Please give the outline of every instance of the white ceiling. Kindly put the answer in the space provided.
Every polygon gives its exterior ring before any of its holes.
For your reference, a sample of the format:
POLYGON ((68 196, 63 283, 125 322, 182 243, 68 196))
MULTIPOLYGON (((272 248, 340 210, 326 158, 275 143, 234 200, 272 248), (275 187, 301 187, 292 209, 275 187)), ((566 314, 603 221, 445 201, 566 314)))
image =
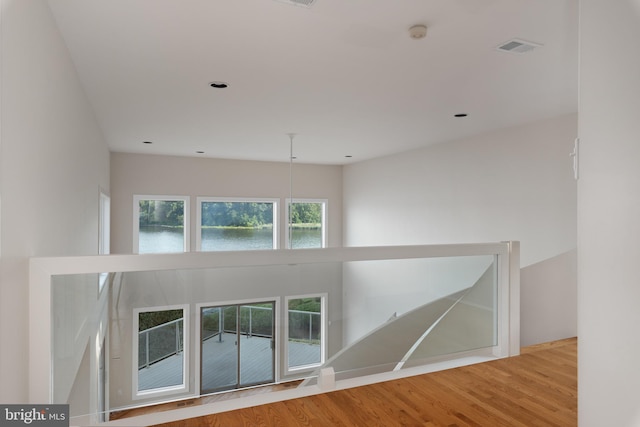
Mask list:
POLYGON ((577 111, 577 0, 317 0, 309 9, 273 0, 48 0, 82 81, 112 151, 277 161, 289 161, 289 133, 295 133, 294 154, 301 163, 346 164, 496 129, 577 111), (523 55, 496 51, 495 47, 513 38, 539 43, 544 46, 523 55), (409 38, 408 28, 416 24, 427 24, 428 36, 420 41, 409 38), (228 89, 210 89, 210 81, 226 81, 228 89), (467 118, 454 118, 455 113, 468 113, 467 118))

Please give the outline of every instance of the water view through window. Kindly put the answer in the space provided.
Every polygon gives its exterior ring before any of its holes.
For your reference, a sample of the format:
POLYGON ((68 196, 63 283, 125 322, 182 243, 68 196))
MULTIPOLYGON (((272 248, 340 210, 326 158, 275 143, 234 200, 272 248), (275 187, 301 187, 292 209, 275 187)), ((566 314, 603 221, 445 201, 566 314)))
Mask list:
MULTIPOLYGON (((274 220, 277 216, 278 199, 247 199, 237 200, 208 198, 198 198, 198 220, 196 228, 196 250, 206 251, 270 250, 278 247, 277 230, 282 228, 275 226, 274 220)), ((178 253, 188 250, 188 200, 154 199, 139 199, 139 224, 137 237, 138 253, 178 253)), ((308 248, 321 248, 325 246, 324 236, 325 202, 309 201, 295 201, 286 216, 291 212, 291 225, 286 236, 287 247, 295 249, 308 248)))
POLYGON ((199 225, 200 241, 200 250, 207 251, 258 250, 276 248, 276 239, 274 227, 274 216, 276 209, 276 201, 237 201, 206 199, 200 199, 199 204, 200 221, 199 225))
POLYGON ((308 201, 298 202, 290 203, 287 215, 288 221, 290 221, 288 238, 290 238, 289 247, 293 249, 314 248, 321 248, 325 246, 324 238, 325 216, 325 202, 308 201))
MULTIPOLYGON (((207 229, 202 232, 202 251, 228 251, 262 249, 272 249, 272 231, 264 229, 260 230, 232 229, 207 229)), ((157 227, 140 227, 139 236, 139 243, 140 253, 158 253, 181 252, 183 243, 183 228, 166 229, 157 227)), ((309 230, 304 229, 298 230, 294 229, 292 239, 294 248, 321 247, 317 244, 321 239, 321 229, 309 230)))
POLYGON ((185 200, 159 200, 150 199, 148 200, 139 200, 138 204, 139 212, 138 237, 138 253, 169 253, 184 252, 186 248, 185 221, 185 200))

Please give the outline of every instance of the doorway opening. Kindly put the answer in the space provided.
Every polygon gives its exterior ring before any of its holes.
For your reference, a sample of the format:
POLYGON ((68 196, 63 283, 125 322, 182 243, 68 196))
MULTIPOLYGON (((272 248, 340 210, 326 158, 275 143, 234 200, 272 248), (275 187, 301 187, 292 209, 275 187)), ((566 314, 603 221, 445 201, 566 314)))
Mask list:
POLYGON ((275 382, 275 301, 200 307, 200 394, 213 393, 275 382))

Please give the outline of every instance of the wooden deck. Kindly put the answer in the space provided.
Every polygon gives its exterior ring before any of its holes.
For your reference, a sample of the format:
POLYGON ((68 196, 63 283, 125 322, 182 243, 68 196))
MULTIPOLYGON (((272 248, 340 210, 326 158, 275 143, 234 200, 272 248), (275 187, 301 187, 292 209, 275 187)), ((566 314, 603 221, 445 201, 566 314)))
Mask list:
POLYGON ((523 349, 520 356, 381 383, 302 398, 159 425, 158 427, 294 426, 446 426, 517 427, 548 426, 569 427, 577 425, 577 339, 573 338, 523 349))

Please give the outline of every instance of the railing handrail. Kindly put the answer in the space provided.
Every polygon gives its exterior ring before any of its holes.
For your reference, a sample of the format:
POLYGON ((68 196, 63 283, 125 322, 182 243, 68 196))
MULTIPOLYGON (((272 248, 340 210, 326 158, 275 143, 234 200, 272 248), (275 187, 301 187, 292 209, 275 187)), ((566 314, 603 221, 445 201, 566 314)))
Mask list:
POLYGON ((181 318, 177 319, 160 324, 146 329, 141 331, 139 331, 139 335, 144 334, 142 333, 147 333, 152 330, 160 328, 172 323, 181 322, 183 322, 184 318, 181 318))
MULTIPOLYGON (((248 331, 244 332, 240 331, 240 335, 245 335, 249 337, 253 336, 270 337, 270 335, 258 334, 253 333, 252 323, 253 321, 251 314, 249 317, 249 326, 248 331)), ((287 313, 296 313, 306 315, 308 315, 311 320, 311 316, 319 316, 322 314, 320 312, 297 310, 287 309, 287 313)), ((239 305, 240 308, 248 308, 250 312, 254 309, 259 310, 264 310, 273 311, 273 308, 269 307, 263 307, 248 304, 244 305, 239 305)), ((228 332, 233 333, 234 331, 230 329, 223 329, 209 335, 204 339, 208 339, 217 335, 221 333, 228 332)), ((310 321, 309 326, 309 336, 308 340, 312 342, 312 321, 310 321)), ((221 308, 219 307, 208 307, 203 309, 203 311, 212 311, 221 308)), ((166 324, 164 324, 157 326, 162 326, 166 324)))
MULTIPOLYGON (((53 292, 52 276, 60 275, 98 274, 102 272, 115 272, 116 281, 121 273, 160 270, 182 270, 225 267, 249 267, 322 263, 425 258, 483 255, 507 256, 515 250, 516 256, 507 259, 507 267, 501 269, 501 277, 511 277, 516 280, 507 281, 512 286, 501 294, 501 308, 505 321, 500 331, 511 340, 500 340, 506 346, 495 351, 500 354, 517 354, 519 350, 519 242, 496 242, 488 243, 405 246, 349 247, 318 249, 227 252, 196 252, 176 254, 116 255, 56 257, 38 257, 29 259, 30 294, 29 317, 29 369, 31 374, 29 378, 29 401, 53 402, 54 391, 53 380, 54 376, 53 349, 54 327, 42 328, 42 324, 51 324, 53 292)), ((63 398, 69 393, 73 378, 69 377, 60 387, 63 398)), ((81 352, 70 361, 70 370, 76 370, 82 361, 81 352)), ((92 323, 84 322, 75 336, 84 336, 92 323)), ((103 304, 106 293, 102 292, 98 301, 103 304)))
POLYGON ((322 314, 320 312, 310 311, 293 310, 289 309, 288 312, 290 313, 294 313, 311 314, 318 315, 322 314))
MULTIPOLYGON (((344 247, 336 247, 320 249, 288 250, 283 249, 273 250, 264 250, 205 252, 191 252, 172 254, 145 254, 141 255, 121 254, 61 257, 38 257, 30 258, 30 270, 48 276, 64 274, 84 274, 108 271, 117 272, 150 271, 157 270, 207 268, 248 266, 281 265, 332 262, 341 262, 362 261, 479 255, 507 254, 509 250, 509 242, 493 242, 486 243, 391 246, 344 247)), ((51 284, 49 279, 45 285, 51 284)))

